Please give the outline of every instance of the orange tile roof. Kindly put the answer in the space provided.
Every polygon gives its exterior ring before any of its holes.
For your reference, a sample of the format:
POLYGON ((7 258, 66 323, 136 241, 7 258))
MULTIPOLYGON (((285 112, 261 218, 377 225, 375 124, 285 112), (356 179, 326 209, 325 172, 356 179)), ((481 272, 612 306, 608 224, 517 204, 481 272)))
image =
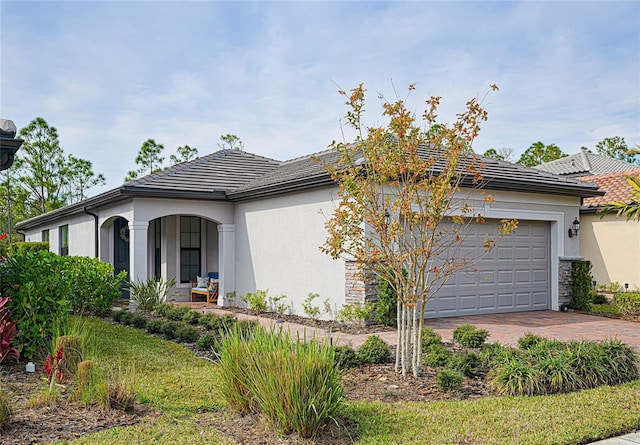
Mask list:
POLYGON ((600 207, 615 201, 621 201, 627 203, 631 202, 631 195, 632 189, 626 178, 630 176, 640 176, 640 169, 638 170, 613 173, 600 175, 580 177, 579 179, 586 182, 592 182, 598 185, 602 191, 607 192, 604 196, 585 198, 582 205, 589 208, 600 207))

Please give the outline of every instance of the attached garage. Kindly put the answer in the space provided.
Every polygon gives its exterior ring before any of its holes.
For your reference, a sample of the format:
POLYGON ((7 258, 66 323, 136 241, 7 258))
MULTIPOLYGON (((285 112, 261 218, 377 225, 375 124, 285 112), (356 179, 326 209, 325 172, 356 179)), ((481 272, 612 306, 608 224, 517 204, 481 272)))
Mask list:
MULTIPOLYGON (((521 221, 516 232, 503 238, 495 248, 472 269, 458 273, 449 281, 426 306, 426 318, 482 314, 543 310, 551 308, 550 288, 550 246, 549 223, 545 221, 521 221)), ((469 236, 465 238, 463 247, 482 245, 482 241, 487 233, 496 233, 499 220, 488 220, 483 224, 475 224, 469 236)))

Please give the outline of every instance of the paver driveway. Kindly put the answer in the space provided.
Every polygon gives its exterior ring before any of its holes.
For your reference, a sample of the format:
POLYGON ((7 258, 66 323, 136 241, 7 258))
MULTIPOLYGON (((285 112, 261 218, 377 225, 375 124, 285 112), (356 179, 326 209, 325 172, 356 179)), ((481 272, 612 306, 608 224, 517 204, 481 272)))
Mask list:
MULTIPOLYGON (((601 340, 607 337, 615 337, 633 347, 640 353, 640 323, 595 316, 572 312, 559 312, 546 310, 540 311, 484 315, 431 319, 426 320, 425 324, 440 333, 444 340, 451 340, 453 330, 458 326, 465 323, 473 324, 478 328, 486 329, 491 334, 487 342, 497 342, 507 345, 517 345, 517 340, 528 332, 538 335, 565 341, 575 339, 601 340)), ((340 339, 341 343, 350 341, 354 347, 358 346, 366 339, 367 335, 349 336, 341 334, 340 339)), ((379 334, 386 342, 395 345, 397 332, 393 331, 379 334)))
MULTIPOLYGON (((517 346, 517 340, 528 332, 545 337, 566 341, 577 339, 600 340, 610 337, 615 337, 633 347, 640 353, 640 323, 572 312, 560 312, 546 310, 539 311, 429 319, 424 324, 431 327, 442 336, 444 341, 452 341, 452 331, 459 325, 468 323, 487 330, 490 334, 487 342, 496 342, 506 345, 517 346)), ((301 337, 326 336, 325 330, 317 330, 308 326, 285 322, 279 326, 295 335, 299 333, 301 337)), ((357 349, 369 335, 353 335, 342 333, 333 334, 334 342, 341 344, 350 344, 357 349)), ((390 345, 397 345, 397 330, 375 334, 383 338, 390 345)), ((205 307, 195 303, 190 303, 191 308, 215 312, 219 314, 228 312, 221 308, 205 307)), ((257 317, 261 324, 269 326, 274 323, 274 319, 257 317)), ((256 315, 236 314, 240 318, 256 319, 256 315)))

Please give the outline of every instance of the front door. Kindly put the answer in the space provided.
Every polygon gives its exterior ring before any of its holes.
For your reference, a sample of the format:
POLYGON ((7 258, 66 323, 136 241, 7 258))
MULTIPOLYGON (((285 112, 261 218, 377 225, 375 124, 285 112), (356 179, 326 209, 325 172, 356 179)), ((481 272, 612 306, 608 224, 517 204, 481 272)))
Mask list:
MULTIPOLYGON (((130 258, 129 235, 128 221, 122 217, 118 217, 114 223, 114 267, 115 275, 125 270, 127 273, 126 280, 129 281, 130 258)), ((129 293, 126 289, 126 283, 121 290, 122 298, 129 298, 129 293)))

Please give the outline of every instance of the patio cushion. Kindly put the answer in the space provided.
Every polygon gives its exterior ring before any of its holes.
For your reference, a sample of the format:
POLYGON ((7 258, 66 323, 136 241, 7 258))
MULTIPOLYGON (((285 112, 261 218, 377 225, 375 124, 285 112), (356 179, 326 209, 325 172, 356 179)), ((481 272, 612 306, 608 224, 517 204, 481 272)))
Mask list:
POLYGON ((196 287, 201 288, 205 288, 207 285, 208 277, 203 277, 197 276, 197 282, 196 287))

